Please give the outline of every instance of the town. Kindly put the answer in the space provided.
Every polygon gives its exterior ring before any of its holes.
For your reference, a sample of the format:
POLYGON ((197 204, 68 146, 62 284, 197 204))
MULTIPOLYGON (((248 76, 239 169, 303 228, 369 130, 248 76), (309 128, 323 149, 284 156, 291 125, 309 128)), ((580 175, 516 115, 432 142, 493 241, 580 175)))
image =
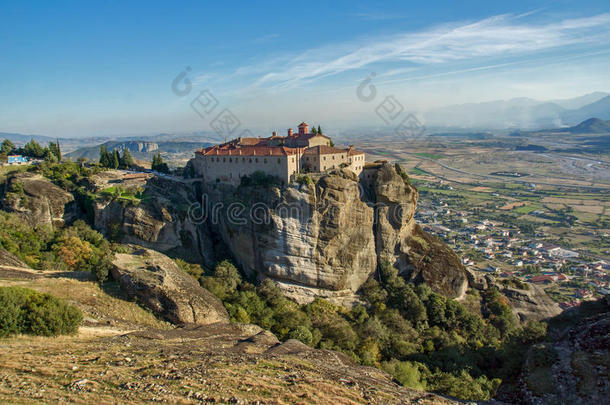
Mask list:
MULTIPOLYGON (((561 246, 554 241, 549 234, 537 228, 519 227, 508 218, 503 217, 498 207, 494 206, 480 207, 443 193, 443 191, 459 194, 460 190, 442 181, 434 182, 417 182, 421 195, 419 209, 415 215, 417 220, 426 230, 442 239, 461 255, 463 264, 471 271, 491 274, 502 279, 525 281, 542 285, 546 292, 564 308, 576 306, 584 300, 591 300, 610 293, 610 265, 607 261, 595 258, 561 246)), ((544 215, 543 211, 531 213, 535 215, 544 215)))

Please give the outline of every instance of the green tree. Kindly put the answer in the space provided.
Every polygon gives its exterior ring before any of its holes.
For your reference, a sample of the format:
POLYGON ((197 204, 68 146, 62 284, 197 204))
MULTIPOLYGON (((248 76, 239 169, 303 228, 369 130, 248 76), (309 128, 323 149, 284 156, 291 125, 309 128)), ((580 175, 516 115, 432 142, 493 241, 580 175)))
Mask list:
POLYGON ((49 142, 48 150, 56 157, 57 161, 61 161, 62 159, 60 147, 59 145, 59 141, 55 142, 49 142))
POLYGON ((318 126, 317 131, 318 134, 322 134, 321 128, 319 124, 318 126))
POLYGON ((100 149, 100 155, 99 162, 102 167, 110 168, 112 164, 111 157, 112 156, 105 146, 101 144, 100 149))
POLYGON ((128 148, 124 148, 123 150, 123 154, 120 161, 120 167, 124 169, 128 169, 134 166, 134 160, 128 148))
POLYGON ((3 155, 8 155, 12 153, 15 148, 15 146, 11 140, 7 139, 5 139, 2 143, 0 147, 0 154, 3 155))
POLYGON ((153 156, 151 167, 152 170, 162 173, 169 173, 169 169, 168 165, 164 162, 161 156, 160 152, 153 156))
POLYGON ((312 129, 311 133, 312 132, 314 134, 318 133, 317 132, 317 130, 315 126, 313 126, 312 129))
POLYGON ((112 152, 112 158, 111 162, 112 164, 112 168, 117 169, 119 168, 120 164, 120 157, 119 153, 117 149, 114 149, 112 152))
POLYGON ((24 155, 31 157, 38 158, 43 158, 45 153, 45 151, 43 147, 37 142, 33 139, 32 139, 27 143, 26 143, 23 149, 24 153, 24 155))

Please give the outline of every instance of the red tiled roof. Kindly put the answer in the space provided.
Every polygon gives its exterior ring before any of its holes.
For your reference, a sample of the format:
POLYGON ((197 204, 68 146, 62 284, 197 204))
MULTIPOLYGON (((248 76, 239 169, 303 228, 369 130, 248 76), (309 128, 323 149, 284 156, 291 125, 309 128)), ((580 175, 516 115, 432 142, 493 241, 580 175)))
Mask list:
POLYGON ((213 147, 207 148, 202 154, 205 156, 274 156, 285 156, 297 154, 298 149, 294 148, 289 148, 282 146, 273 147, 265 146, 243 146, 235 148, 225 148, 213 147))
POLYGON ((299 127, 303 126, 307 126, 309 125, 304 122, 303 121, 300 125, 299 123, 299 127))
POLYGON ((341 149, 325 145, 320 145, 316 146, 305 149, 304 154, 305 155, 320 155, 331 154, 346 153, 349 151, 346 149, 341 149))

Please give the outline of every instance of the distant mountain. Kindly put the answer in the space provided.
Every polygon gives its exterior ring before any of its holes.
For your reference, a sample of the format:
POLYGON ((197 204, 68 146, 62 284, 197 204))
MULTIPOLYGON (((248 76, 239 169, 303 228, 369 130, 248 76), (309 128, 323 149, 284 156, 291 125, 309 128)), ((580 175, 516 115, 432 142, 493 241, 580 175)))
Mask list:
POLYGON ((591 118, 586 120, 575 126, 563 129, 564 131, 577 134, 601 134, 610 133, 610 121, 606 121, 596 118, 591 118))
POLYGON ((186 142, 198 143, 199 145, 214 143, 221 141, 216 135, 203 132, 177 133, 163 133, 143 136, 129 135, 122 135, 98 137, 61 137, 57 138, 48 136, 35 134, 31 135, 16 133, 0 132, 0 142, 5 139, 9 139, 18 146, 22 146, 32 139, 45 146, 51 141, 54 142, 58 139, 65 155, 80 149, 84 149, 91 147, 96 150, 99 155, 99 145, 109 142, 117 144, 130 141, 143 142, 175 142, 179 143, 186 142))
POLYGON ((568 99, 553 100, 552 103, 556 104, 565 109, 578 109, 589 104, 594 103, 599 100, 607 96, 610 96, 610 93, 602 92, 594 92, 582 96, 568 99))
MULTIPOLYGON (((189 142, 171 141, 151 142, 147 140, 130 140, 126 141, 108 141, 101 144, 109 150, 116 149, 120 151, 128 149, 134 158, 140 160, 151 160, 153 155, 159 152, 163 154, 179 155, 183 154, 190 155, 197 149, 202 147, 211 146, 210 142, 189 142)), ((80 158, 86 158, 90 160, 95 160, 99 158, 100 150, 101 145, 97 145, 80 148, 65 155, 74 160, 80 158)))
POLYGON ((517 98, 509 100, 500 100, 488 102, 456 105, 433 109, 424 114, 424 119, 427 126, 437 126, 471 128, 500 129, 518 128, 526 130, 545 128, 559 128, 576 124, 591 117, 598 117, 604 120, 610 119, 610 94, 602 92, 596 92, 572 99, 560 100, 553 102, 544 102, 528 98, 517 98))
POLYGON ((585 120, 590 117, 597 117, 603 120, 610 120, 610 96, 607 96, 593 103, 584 106, 578 109, 566 111, 563 115, 564 121, 569 124, 573 124, 585 120))

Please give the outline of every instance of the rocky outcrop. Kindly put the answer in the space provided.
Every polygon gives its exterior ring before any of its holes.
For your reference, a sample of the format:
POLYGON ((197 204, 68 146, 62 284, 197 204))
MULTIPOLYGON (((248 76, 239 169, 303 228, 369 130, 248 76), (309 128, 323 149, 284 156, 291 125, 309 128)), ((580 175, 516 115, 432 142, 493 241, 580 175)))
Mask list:
POLYGON ((23 220, 35 227, 42 226, 58 226, 74 221, 79 215, 79 210, 72 194, 55 185, 40 175, 26 172, 13 175, 6 182, 0 204, 4 210, 18 214, 23 220))
MULTIPOLYGON (((314 185, 291 185, 280 193, 278 189, 270 190, 256 190, 247 187, 237 191, 231 204, 244 209, 243 214, 236 217, 231 216, 231 208, 222 211, 213 227, 218 232, 246 273, 262 278, 268 277, 283 282, 292 284, 294 289, 301 286, 334 291, 356 291, 375 269, 377 264, 374 235, 372 231, 374 210, 359 198, 357 177, 349 171, 339 171, 323 177, 314 185)), ((227 207, 227 191, 218 188, 209 190, 210 203, 208 207, 210 212, 224 202, 227 207)))
POLYGON ((29 268, 29 266, 16 256, 10 252, 3 248, 0 248, 0 266, 12 267, 23 268, 29 268))
POLYGON ((219 256, 229 253, 248 275, 257 279, 271 278, 291 297, 301 303, 310 302, 318 295, 348 306, 358 301, 356 291, 373 274, 381 261, 387 261, 396 266, 405 278, 419 282, 426 282, 436 291, 452 298, 458 298, 465 292, 467 281, 465 271, 458 257, 441 241, 424 232, 413 219, 419 194, 398 166, 382 164, 374 174, 374 178, 364 183, 350 170, 337 170, 316 177, 314 182, 292 183, 281 189, 271 186, 235 187, 219 183, 205 183, 196 179, 185 180, 155 178, 148 181, 144 199, 137 205, 109 199, 97 201, 95 207, 95 224, 98 229, 107 232, 119 230, 123 241, 174 254, 188 255, 210 267, 219 256))
POLYGON ((206 266, 212 266, 216 262, 215 247, 216 243, 210 234, 210 228, 202 224, 190 214, 191 207, 201 207, 197 201, 198 182, 182 182, 159 178, 152 178, 146 184, 145 196, 139 204, 108 198, 99 198, 94 203, 94 222, 95 228, 107 235, 111 234, 125 243, 133 243, 152 249, 178 256, 194 262, 201 262, 206 266))
POLYGON ((530 320, 538 321, 551 318, 560 314, 562 310, 557 303, 550 298, 540 286, 529 283, 522 283, 525 288, 518 288, 515 286, 500 286, 499 290, 504 296, 508 298, 508 302, 514 314, 523 322, 530 320))
POLYGON ((201 287, 196 280, 179 268, 173 260, 158 252, 147 249, 139 249, 130 254, 124 253, 115 255, 111 275, 128 295, 137 298, 138 302, 150 309, 156 314, 170 322, 178 324, 188 323, 205 324, 230 321, 228 315, 222 303, 208 291, 201 287))
POLYGON ((520 398, 505 398, 512 403, 560 404, 598 404, 607 403, 610 396, 610 381, 608 377, 608 358, 610 358, 610 307, 604 298, 594 301, 585 301, 578 307, 568 309, 558 316, 550 320, 548 333, 544 343, 533 346, 529 349, 520 379, 520 398))
POLYGON ((534 284, 517 280, 508 279, 498 280, 491 274, 485 274, 469 269, 467 272, 470 286, 480 291, 484 291, 493 287, 497 288, 499 292, 507 298, 507 302, 516 318, 521 322, 546 320, 554 317, 560 314, 562 310, 559 305, 548 296, 542 287, 534 284))

